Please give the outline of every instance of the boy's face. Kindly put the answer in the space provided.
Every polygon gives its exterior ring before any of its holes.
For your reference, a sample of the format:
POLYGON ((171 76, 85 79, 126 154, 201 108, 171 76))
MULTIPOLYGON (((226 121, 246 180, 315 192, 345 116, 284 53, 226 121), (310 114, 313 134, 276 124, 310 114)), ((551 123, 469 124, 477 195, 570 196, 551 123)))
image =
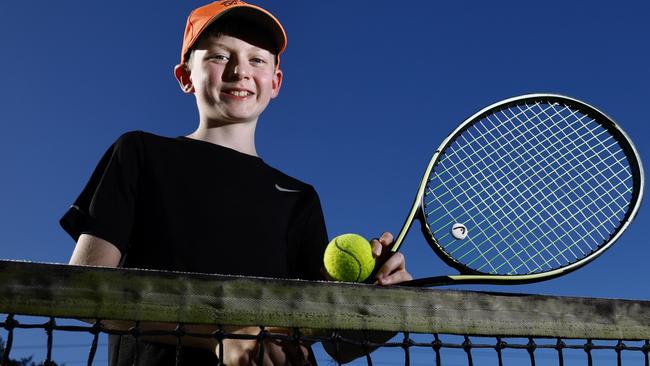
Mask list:
POLYGON ((255 121, 265 109, 271 99, 278 95, 282 79, 282 72, 275 67, 275 55, 268 51, 264 42, 253 35, 240 35, 234 36, 222 34, 218 36, 209 36, 199 41, 188 62, 187 69, 177 65, 176 75, 184 91, 195 94, 200 116, 221 124, 255 121))

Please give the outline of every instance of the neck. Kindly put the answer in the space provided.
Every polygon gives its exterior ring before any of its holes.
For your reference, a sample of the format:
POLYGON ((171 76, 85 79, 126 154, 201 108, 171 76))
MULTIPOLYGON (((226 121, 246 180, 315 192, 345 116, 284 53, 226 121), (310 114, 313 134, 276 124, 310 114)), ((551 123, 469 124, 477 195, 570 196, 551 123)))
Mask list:
POLYGON ((206 123, 200 123, 198 129, 191 133, 187 137, 212 143, 227 147, 248 155, 257 156, 255 145, 255 136, 256 120, 255 122, 228 124, 223 124, 215 126, 210 126, 206 123))

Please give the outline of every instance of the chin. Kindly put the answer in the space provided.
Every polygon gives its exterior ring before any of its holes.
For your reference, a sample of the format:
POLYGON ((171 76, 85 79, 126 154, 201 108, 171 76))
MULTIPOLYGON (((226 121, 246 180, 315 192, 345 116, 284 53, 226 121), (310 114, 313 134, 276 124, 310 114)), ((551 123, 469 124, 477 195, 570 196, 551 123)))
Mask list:
POLYGON ((254 122, 258 119, 257 118, 256 116, 246 115, 229 115, 229 116, 219 119, 222 121, 226 124, 241 124, 254 122))
POLYGON ((249 111, 245 111, 237 112, 231 111, 231 113, 226 114, 225 119, 229 121, 238 122, 248 122, 255 121, 259 118, 259 113, 254 113, 249 111))

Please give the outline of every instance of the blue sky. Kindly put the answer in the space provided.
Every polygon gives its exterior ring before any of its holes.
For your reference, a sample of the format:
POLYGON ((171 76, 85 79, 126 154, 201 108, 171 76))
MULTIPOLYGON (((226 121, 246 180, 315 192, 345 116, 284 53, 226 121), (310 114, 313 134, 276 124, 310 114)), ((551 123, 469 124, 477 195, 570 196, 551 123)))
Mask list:
MULTIPOLYGON (((455 126, 476 111, 500 99, 533 92, 552 92, 580 98, 612 116, 633 139, 644 162, 650 161, 649 131, 646 108, 650 95, 650 52, 648 47, 650 3, 646 1, 551 1, 540 2, 504 1, 324 1, 279 0, 257 2, 280 18, 288 34, 288 47, 281 64, 285 77, 281 93, 260 120, 257 139, 258 151, 266 162, 314 185, 320 193, 330 237, 352 231, 371 238, 385 231, 398 232, 411 203, 422 173, 434 149, 455 126)), ((186 135, 196 127, 197 117, 193 98, 180 92, 171 70, 178 61, 186 14, 203 1, 132 1, 90 2, 74 0, 56 2, 37 0, 33 2, 7 1, 0 3, 0 41, 3 46, 0 121, 3 133, 0 149, 0 240, 3 258, 66 263, 75 243, 58 227, 58 219, 81 190, 102 153, 117 136, 128 130, 144 130, 168 136, 186 135)), ((467 286, 461 288, 596 297, 650 299, 649 288, 641 283, 648 277, 650 218, 645 201, 636 219, 618 243, 591 264, 567 276, 541 283, 515 287, 467 286)), ((415 229, 402 247, 414 277, 452 273, 431 251, 415 229)))

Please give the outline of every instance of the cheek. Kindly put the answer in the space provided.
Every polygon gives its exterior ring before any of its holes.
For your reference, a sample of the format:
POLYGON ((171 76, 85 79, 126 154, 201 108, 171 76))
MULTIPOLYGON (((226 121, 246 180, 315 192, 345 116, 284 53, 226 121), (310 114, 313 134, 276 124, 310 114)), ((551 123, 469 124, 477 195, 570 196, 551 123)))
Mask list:
POLYGON ((274 84, 273 82, 273 78, 266 75, 262 77, 258 78, 258 88, 263 91, 264 91, 265 96, 266 94, 270 95, 273 94, 273 88, 274 84))
POLYGON ((218 98, 218 87, 214 84, 214 80, 208 77, 202 77, 200 78, 196 78, 193 83, 197 97, 206 100, 213 101, 218 98))
POLYGON ((221 83, 221 75, 222 75, 221 71, 217 65, 210 64, 206 66, 206 68, 201 70, 197 76, 201 83, 205 85, 217 85, 221 83))
POLYGON ((216 95, 218 89, 221 84, 221 82, 219 78, 212 75, 204 75, 204 77, 198 78, 194 83, 196 90, 201 92, 207 95, 216 95))
POLYGON ((208 75, 204 81, 204 84, 208 87, 214 88, 219 86, 221 82, 221 79, 218 77, 214 75, 208 75))

